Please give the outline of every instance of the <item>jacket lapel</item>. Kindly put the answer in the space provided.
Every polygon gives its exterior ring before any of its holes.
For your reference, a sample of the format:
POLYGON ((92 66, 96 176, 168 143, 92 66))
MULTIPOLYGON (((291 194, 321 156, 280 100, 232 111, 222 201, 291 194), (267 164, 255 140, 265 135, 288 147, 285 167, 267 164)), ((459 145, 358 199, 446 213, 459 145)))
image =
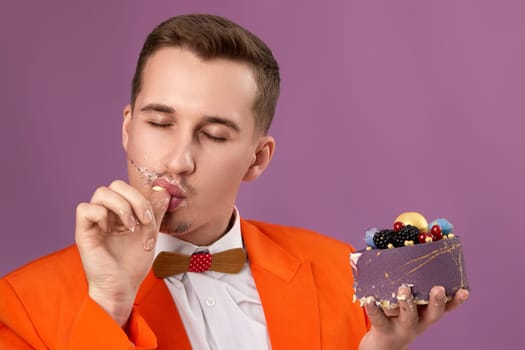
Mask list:
POLYGON ((273 349, 320 349, 321 345, 318 300, 313 276, 310 264, 290 254, 253 225, 241 219, 241 229, 245 246, 248 254, 248 258, 264 311, 271 343, 273 349))
POLYGON ((158 278, 150 271, 140 288, 135 301, 135 306, 156 335, 158 343, 158 349, 175 349, 190 350, 191 346, 181 319, 175 304, 168 289, 163 280, 158 278))

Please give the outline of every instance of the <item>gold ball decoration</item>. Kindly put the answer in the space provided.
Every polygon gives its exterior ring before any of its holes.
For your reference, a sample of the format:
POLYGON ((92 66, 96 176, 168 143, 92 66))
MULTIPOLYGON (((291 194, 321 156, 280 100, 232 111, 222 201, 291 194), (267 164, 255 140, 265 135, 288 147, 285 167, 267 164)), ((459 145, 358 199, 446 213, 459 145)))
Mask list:
POLYGON ((417 227, 420 231, 424 233, 428 232, 428 223, 425 217, 421 214, 417 212, 406 212, 401 214, 395 219, 394 223, 397 222, 402 222, 405 226, 407 225, 411 225, 417 227))

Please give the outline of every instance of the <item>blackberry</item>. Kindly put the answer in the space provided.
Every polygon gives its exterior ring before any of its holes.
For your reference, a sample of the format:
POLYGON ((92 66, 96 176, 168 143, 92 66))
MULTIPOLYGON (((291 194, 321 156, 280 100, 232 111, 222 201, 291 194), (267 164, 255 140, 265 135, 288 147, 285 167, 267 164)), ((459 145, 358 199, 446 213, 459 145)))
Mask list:
POLYGON ((400 231, 396 232, 393 238, 393 243, 395 247, 400 247, 404 246, 404 242, 407 241, 413 241, 414 243, 418 242, 417 237, 420 232, 420 230, 416 227, 411 225, 407 225, 399 230, 400 231))
POLYGON ((378 249, 385 249, 387 248, 389 243, 393 243, 392 238, 393 240, 394 235, 394 231, 392 230, 386 229, 378 232, 374 235, 373 240, 375 244, 378 249))

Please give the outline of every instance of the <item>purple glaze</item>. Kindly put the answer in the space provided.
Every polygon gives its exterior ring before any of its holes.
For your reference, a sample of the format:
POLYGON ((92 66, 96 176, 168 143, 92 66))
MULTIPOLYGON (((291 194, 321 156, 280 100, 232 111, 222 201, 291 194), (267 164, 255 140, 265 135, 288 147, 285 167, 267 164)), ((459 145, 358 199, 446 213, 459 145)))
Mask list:
POLYGON ((459 288, 469 289, 466 273, 461 242, 459 238, 452 238, 430 243, 418 244, 414 246, 386 249, 364 250, 351 254, 351 258, 355 281, 354 286, 356 298, 362 301, 369 296, 373 296, 382 306, 391 307, 397 305, 396 293, 398 288, 403 284, 412 285, 412 292, 417 303, 423 304, 428 302, 429 294, 432 287, 438 285, 445 287, 447 297, 452 297, 459 288))

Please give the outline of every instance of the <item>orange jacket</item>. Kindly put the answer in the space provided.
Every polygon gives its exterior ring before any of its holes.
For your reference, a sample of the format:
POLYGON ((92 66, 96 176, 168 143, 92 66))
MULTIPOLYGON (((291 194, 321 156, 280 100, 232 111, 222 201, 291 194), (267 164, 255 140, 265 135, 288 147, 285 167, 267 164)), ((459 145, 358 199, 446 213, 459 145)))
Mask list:
MULTIPOLYGON (((192 349, 175 305, 164 282, 150 273, 143 282, 137 295, 129 324, 128 335, 87 295, 87 284, 77 249, 73 246, 36 261, 0 279, 0 349, 73 349, 77 350, 112 349, 192 349)), ((306 230, 250 221, 241 220, 242 233, 252 272, 263 306, 272 349, 357 349, 360 340, 368 328, 368 321, 362 308, 353 301, 352 274, 349 262, 350 245, 306 230)))

